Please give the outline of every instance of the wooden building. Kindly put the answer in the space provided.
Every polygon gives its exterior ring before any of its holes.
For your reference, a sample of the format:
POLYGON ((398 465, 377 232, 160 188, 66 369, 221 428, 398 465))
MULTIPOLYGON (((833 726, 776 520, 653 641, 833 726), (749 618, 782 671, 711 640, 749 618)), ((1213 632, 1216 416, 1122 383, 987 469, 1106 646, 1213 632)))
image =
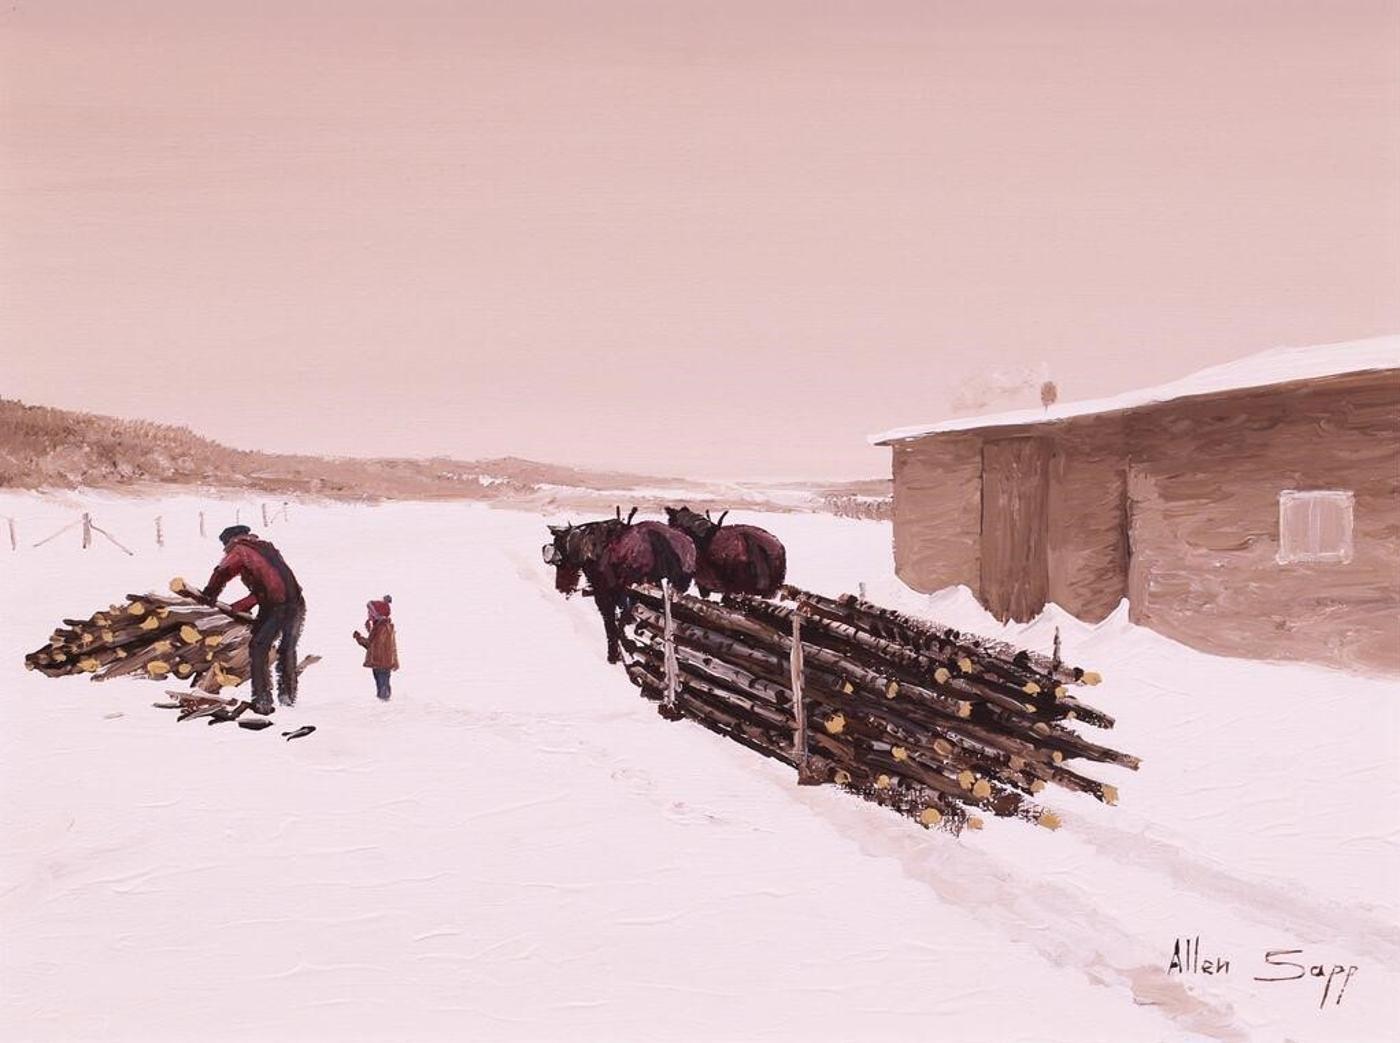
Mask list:
POLYGON ((1400 336, 1270 352, 1199 373, 1173 384, 1107 399, 894 430, 871 439, 893 449, 895 563, 902 581, 922 592, 964 583, 998 619, 1029 620, 1051 601, 1086 621, 1102 620, 1127 598, 1131 620, 1203 650, 1246 657, 1299 659, 1375 670, 1400 671, 1400 336))

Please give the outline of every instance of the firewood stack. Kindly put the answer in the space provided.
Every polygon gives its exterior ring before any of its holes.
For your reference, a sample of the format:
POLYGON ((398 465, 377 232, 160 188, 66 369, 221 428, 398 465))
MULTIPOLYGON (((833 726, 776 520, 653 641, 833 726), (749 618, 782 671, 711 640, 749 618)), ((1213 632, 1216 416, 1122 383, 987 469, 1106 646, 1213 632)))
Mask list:
POLYGON ((99 682, 123 676, 168 682, 187 680, 201 691, 214 692, 240 684, 250 676, 249 648, 250 626, 217 609, 176 597, 154 593, 128 596, 126 602, 94 613, 86 619, 65 619, 46 645, 25 656, 25 667, 52 677, 86 673, 99 682))
MULTIPOLYGON (((1071 694, 1072 688, 1100 683, 1098 675, 1002 643, 976 638, 886 609, 849 595, 835 600, 787 586, 778 601, 730 594, 718 603, 678 594, 671 597, 677 684, 674 710, 734 740, 797 768, 803 783, 832 782, 934 827, 954 832, 983 826, 978 812, 1024 819, 1054 830, 1060 817, 1034 799, 1049 783, 1086 793, 1107 804, 1117 803, 1117 790, 1070 767, 1072 761, 1095 761, 1137 769, 1138 759, 1083 739, 1069 726, 1074 722, 1107 730, 1114 719, 1071 694), (805 751, 795 739, 793 660, 800 662, 800 686, 805 719, 805 751), (793 657, 794 615, 798 617, 800 656, 793 657)), ((645 586, 634 591, 634 619, 626 639, 628 676, 649 699, 666 700, 665 609, 662 591, 645 586)))

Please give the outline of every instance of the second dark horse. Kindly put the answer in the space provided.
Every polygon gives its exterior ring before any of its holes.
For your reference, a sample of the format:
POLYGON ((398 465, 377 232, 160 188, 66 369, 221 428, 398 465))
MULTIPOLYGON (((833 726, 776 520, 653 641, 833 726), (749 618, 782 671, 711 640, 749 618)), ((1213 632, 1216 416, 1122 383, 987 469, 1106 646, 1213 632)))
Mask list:
POLYGON ((695 576, 701 597, 711 591, 771 597, 785 582, 786 554, 783 544, 771 533, 759 527, 747 525, 724 526, 725 511, 717 522, 684 506, 678 509, 666 508, 669 525, 691 537, 697 547, 698 561, 695 576))
POLYGON ((543 545, 544 562, 556 568, 556 590, 566 594, 574 592, 581 576, 587 579, 605 628, 608 662, 619 662, 620 611, 625 603, 627 587, 638 583, 660 584, 664 578, 678 594, 688 590, 697 566, 696 547, 688 535, 658 522, 648 521, 632 524, 635 508, 626 520, 619 517, 575 526, 549 526, 553 542, 543 545))

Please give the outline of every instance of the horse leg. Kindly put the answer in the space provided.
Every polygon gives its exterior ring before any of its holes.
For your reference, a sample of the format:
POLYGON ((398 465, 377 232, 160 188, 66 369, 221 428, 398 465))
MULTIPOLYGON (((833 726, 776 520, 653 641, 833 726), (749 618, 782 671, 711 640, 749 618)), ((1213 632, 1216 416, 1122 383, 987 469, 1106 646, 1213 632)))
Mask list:
POLYGON ((617 612, 616 596, 602 593, 595 588, 594 599, 598 609, 603 619, 604 625, 607 649, 607 662, 616 664, 621 658, 619 644, 619 630, 616 616, 617 612))

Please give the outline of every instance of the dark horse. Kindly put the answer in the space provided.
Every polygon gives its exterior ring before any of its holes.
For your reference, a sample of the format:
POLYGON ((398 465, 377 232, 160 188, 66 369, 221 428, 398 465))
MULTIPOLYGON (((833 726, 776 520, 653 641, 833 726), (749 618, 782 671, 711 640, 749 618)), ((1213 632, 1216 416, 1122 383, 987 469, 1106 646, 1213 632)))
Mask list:
POLYGON ((648 521, 632 524, 635 508, 625 521, 619 517, 575 526, 549 526, 553 541, 542 548, 545 563, 556 567, 556 589, 567 595, 575 591, 581 575, 587 579, 605 628, 608 662, 619 662, 619 612, 626 604, 626 589, 635 583, 659 584, 666 579, 676 593, 687 591, 698 564, 695 545, 688 536, 659 522, 648 521))
POLYGON ((711 591, 748 594, 769 597, 784 583, 786 571, 786 554, 784 546, 774 535, 759 527, 747 525, 723 526, 727 511, 716 522, 683 506, 679 509, 666 508, 669 526, 692 537, 698 552, 698 563, 695 576, 702 597, 711 591))

